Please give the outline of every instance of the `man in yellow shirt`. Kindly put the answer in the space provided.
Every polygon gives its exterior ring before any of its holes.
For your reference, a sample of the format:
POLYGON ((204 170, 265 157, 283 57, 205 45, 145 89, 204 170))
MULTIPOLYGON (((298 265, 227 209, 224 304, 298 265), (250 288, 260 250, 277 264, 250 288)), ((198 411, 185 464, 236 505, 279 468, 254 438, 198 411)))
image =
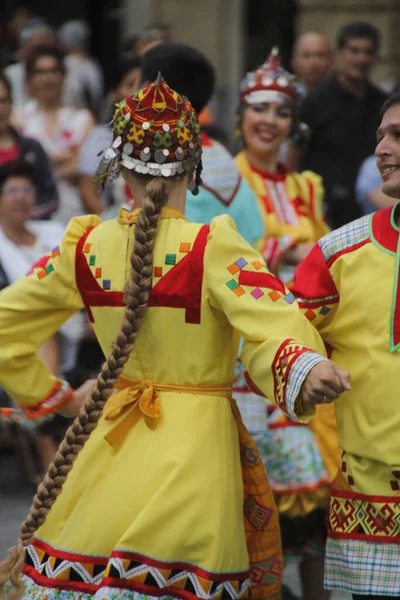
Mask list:
MULTIPOLYGON (((318 330, 330 350, 333 361, 352 372, 352 389, 347 396, 335 402, 340 446, 343 454, 331 495, 328 522, 329 535, 325 569, 325 588, 352 592, 354 600, 369 599, 379 600, 390 596, 400 599, 400 446, 399 441, 400 419, 398 379, 400 363, 400 293, 399 278, 400 256, 400 205, 398 204, 349 224, 323 237, 296 271, 293 290, 306 316, 318 330)), ((381 124, 378 130, 377 162, 383 181, 383 193, 400 200, 400 93, 391 97, 383 106, 381 124)))

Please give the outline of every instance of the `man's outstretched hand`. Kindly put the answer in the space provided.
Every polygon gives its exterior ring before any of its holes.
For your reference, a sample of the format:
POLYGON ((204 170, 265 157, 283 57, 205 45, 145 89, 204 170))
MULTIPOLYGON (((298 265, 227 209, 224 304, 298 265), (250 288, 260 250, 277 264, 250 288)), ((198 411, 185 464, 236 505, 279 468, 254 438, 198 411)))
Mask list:
POLYGON ((328 359, 319 363, 311 369, 304 382, 302 387, 301 394, 302 401, 309 406, 313 406, 317 404, 321 404, 330 403, 340 397, 342 393, 351 389, 350 378, 350 374, 346 371, 328 359))

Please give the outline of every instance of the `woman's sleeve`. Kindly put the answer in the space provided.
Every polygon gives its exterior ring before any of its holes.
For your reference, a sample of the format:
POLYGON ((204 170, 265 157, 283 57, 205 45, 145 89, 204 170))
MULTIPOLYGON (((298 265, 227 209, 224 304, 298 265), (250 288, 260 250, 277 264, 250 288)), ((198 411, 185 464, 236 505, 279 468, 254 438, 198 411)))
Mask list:
POLYGON ((37 349, 60 328, 61 324, 84 306, 75 281, 75 255, 77 242, 84 235, 88 228, 93 228, 101 222, 98 217, 89 216, 71 220, 61 245, 36 263, 29 274, 4 290, 0 294, 0 383, 8 393, 25 412, 27 417, 32 419, 41 417, 58 409, 71 398, 72 391, 66 383, 56 378, 38 357, 37 349))
POLYGON ((323 236, 329 232, 330 230, 325 218, 324 205, 325 192, 322 177, 312 171, 304 171, 298 176, 302 181, 302 185, 305 187, 304 194, 307 199, 308 209, 308 215, 312 222, 312 226, 314 231, 314 237, 312 241, 318 241, 323 236))
POLYGON ((225 215, 212 220, 205 256, 205 290, 209 304, 219 320, 223 317, 239 332, 243 339, 242 360, 251 380, 264 395, 275 400, 276 404, 292 418, 309 418, 312 414, 303 415, 295 413, 301 405, 297 402, 302 385, 309 372, 316 364, 325 359, 324 345, 318 333, 301 313, 294 297, 277 278, 272 275, 260 255, 239 236, 231 219, 225 215))

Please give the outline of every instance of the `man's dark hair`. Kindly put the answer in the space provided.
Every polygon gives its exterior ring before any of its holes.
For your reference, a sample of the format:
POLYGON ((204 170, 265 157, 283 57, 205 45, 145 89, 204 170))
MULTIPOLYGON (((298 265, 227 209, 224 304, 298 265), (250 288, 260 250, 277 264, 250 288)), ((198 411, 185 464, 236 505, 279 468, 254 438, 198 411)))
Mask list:
POLYGON ((374 45, 374 54, 378 52, 380 46, 381 36, 380 31, 374 26, 365 22, 352 22, 342 26, 337 36, 336 45, 339 50, 345 48, 348 42, 353 39, 368 39, 372 41, 374 45))
POLYGON ((193 47, 182 43, 161 43, 145 52, 142 58, 142 82, 153 82, 160 71, 167 84, 181 95, 186 96, 198 114, 207 105, 214 91, 215 83, 215 69, 209 60, 199 51, 193 47))
POLYGON ((383 118, 384 114, 391 108, 394 106, 400 105, 400 92, 396 92, 387 99, 384 103, 381 109, 380 113, 380 117, 383 118))
POLYGON ((110 78, 109 82, 111 90, 118 87, 125 75, 129 72, 136 68, 140 68, 141 64, 141 57, 137 56, 131 57, 121 58, 117 63, 110 74, 110 78))
POLYGON ((38 182, 37 175, 35 168, 27 161, 18 159, 13 161, 7 162, 0 166, 0 190, 8 179, 15 177, 22 177, 30 180, 33 186, 37 186, 38 182))
POLYGON ((62 73, 65 73, 66 69, 64 61, 65 54, 58 48, 53 46, 45 46, 39 46, 32 51, 27 58, 25 62, 25 70, 28 75, 32 75, 35 70, 37 61, 43 57, 50 57, 56 60, 62 73))

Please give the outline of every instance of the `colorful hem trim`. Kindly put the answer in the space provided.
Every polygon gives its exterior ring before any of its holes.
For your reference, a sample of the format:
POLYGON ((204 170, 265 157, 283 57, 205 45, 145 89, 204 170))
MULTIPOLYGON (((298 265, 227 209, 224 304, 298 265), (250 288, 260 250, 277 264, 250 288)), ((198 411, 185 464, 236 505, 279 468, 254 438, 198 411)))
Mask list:
POLYGON ((71 590, 61 590, 54 588, 47 588, 39 585, 27 576, 23 576, 22 580, 25 584, 24 597, 27 600, 118 600, 176 600, 176 598, 170 595, 152 596, 120 588, 106 587, 101 587, 95 594, 78 592, 71 590))
POLYGON ((328 521, 328 529, 330 537, 369 542, 383 542, 387 544, 400 544, 400 497, 363 495, 352 492, 341 491, 333 489, 331 493, 328 521))
POLYGON ((110 557, 75 554, 53 548, 41 540, 35 539, 27 549, 26 562, 23 573, 39 585, 49 588, 94 594, 101 588, 121 588, 140 594, 159 597, 161 593, 185 600, 216 600, 220 598, 226 598, 230 600, 239 600, 250 597, 250 580, 248 571, 236 573, 212 573, 192 564, 182 562, 160 561, 141 554, 114 549, 110 557))

